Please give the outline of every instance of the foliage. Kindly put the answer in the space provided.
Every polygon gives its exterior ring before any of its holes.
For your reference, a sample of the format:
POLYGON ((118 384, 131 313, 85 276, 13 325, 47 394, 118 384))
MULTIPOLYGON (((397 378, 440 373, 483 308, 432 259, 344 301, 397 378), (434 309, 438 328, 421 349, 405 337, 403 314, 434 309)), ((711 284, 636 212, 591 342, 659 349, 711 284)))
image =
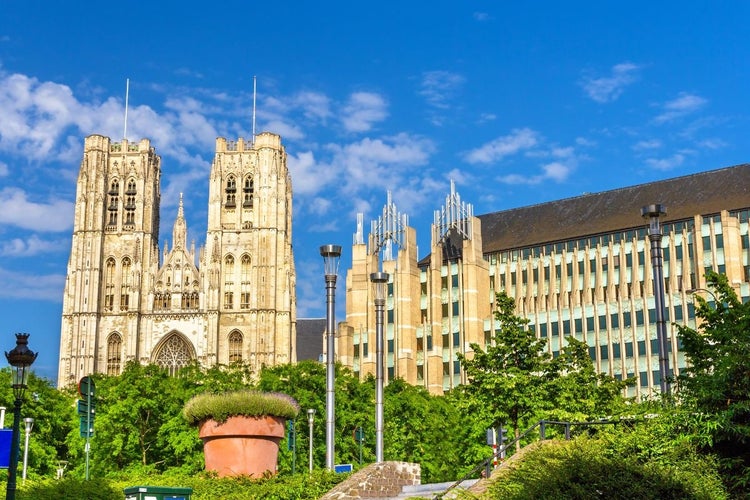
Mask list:
MULTIPOLYGON (((28 465, 29 477, 41 475, 54 475, 58 465, 58 459, 66 457, 69 451, 68 435, 72 429, 78 429, 73 392, 56 390, 50 380, 38 377, 32 372, 29 377, 28 386, 21 410, 21 418, 32 417, 34 421, 29 441, 28 465)), ((8 411, 5 417, 8 424, 12 423, 14 400, 14 396, 11 387, 11 367, 0 369, 0 406, 5 406, 8 411)), ((21 422, 21 446, 24 442, 24 424, 21 422)))
POLYGON ((318 499, 347 476, 331 473, 326 470, 290 476, 276 476, 271 478, 256 480, 248 478, 216 478, 206 474, 192 475, 181 474, 131 473, 120 473, 109 479, 93 479, 86 481, 79 478, 67 478, 59 481, 49 480, 28 481, 26 485, 20 485, 16 496, 20 500, 40 500, 77 499, 98 500, 122 500, 124 488, 141 485, 151 485, 192 488, 193 493, 190 497, 194 500, 210 500, 301 499, 318 499))
POLYGON ((713 304, 696 294, 698 329, 693 329, 683 325, 677 325, 679 337, 688 365, 681 373, 678 379, 678 395, 686 407, 693 406, 696 412, 704 416, 707 433, 710 438, 705 449, 716 453, 723 458, 722 466, 726 469, 725 475, 736 490, 748 491, 750 485, 750 391, 750 302, 743 303, 729 283, 726 276, 708 270, 706 274, 707 283, 715 300, 713 304))
POLYGON ((630 455, 619 453, 611 447, 607 440, 580 437, 575 440, 566 442, 549 441, 524 455, 523 460, 513 462, 493 475, 493 484, 490 488, 490 497, 501 499, 556 499, 633 498, 649 500, 676 499, 714 499, 727 498, 715 469, 710 463, 693 454, 692 461, 679 464, 666 464, 653 460, 639 460, 630 455))
MULTIPOLYGON (((502 292, 497 294, 495 318, 499 324, 492 342, 483 349, 477 344, 471 344, 473 355, 457 355, 466 371, 470 383, 458 389, 456 397, 466 409, 483 415, 484 427, 494 427, 502 423, 508 425, 516 437, 527 427, 540 419, 584 420, 593 417, 610 416, 623 408, 625 401, 621 395, 623 390, 630 381, 618 381, 611 377, 596 372, 585 343, 570 337, 557 358, 553 359, 545 352, 546 340, 537 338, 534 332, 527 328, 528 320, 515 315, 515 304, 512 298, 502 292)), ((474 438, 484 440, 482 432, 474 438)), ((521 443, 516 442, 517 450, 521 443)))
POLYGON ((209 418, 219 422, 225 422, 230 416, 273 416, 288 419, 294 419, 299 412, 299 405, 295 400, 286 394, 274 392, 270 393, 251 390, 242 390, 222 393, 218 394, 202 393, 192 397, 185 405, 183 413, 188 422, 194 425, 209 418))

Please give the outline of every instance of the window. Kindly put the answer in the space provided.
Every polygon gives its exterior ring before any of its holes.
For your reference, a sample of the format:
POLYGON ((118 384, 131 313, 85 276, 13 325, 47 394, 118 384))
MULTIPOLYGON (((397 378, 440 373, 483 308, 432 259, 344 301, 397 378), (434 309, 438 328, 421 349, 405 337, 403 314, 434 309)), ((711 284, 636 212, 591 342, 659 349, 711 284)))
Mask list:
POLYGON ((119 184, 118 180, 113 180, 110 186, 108 194, 109 201, 108 202, 108 211, 109 215, 108 226, 117 226, 117 221, 119 205, 119 184))
POLYGON ((111 258, 106 261, 105 278, 104 311, 112 311, 114 305, 115 283, 114 285, 115 277, 115 270, 116 264, 114 259, 111 258))
POLYGON ((195 359, 194 350, 182 336, 176 333, 172 333, 158 346, 154 358, 155 363, 168 371, 171 376, 176 375, 179 369, 188 365, 195 359))
POLYGON ((250 273, 251 275, 251 260, 249 255, 243 254, 241 261, 241 294, 240 309, 249 309, 251 300, 250 273))
POLYGON ((107 340, 107 375, 119 375, 121 368, 121 361, 122 337, 117 333, 111 333, 107 340))
POLYGON ((127 257, 125 257, 122 262, 120 294, 120 311, 129 311, 129 292, 131 284, 131 260, 127 257))
POLYGON ((229 363, 242 362, 243 337, 240 332, 235 330, 229 334, 228 340, 229 346, 229 363))
POLYGON ((135 201, 137 192, 136 191, 136 183, 134 179, 129 179, 125 193, 124 222, 125 229, 133 229, 135 222, 135 213, 136 205, 135 201))
POLYGON ((235 263, 233 255, 229 255, 225 257, 224 268, 224 309, 233 309, 234 266, 235 263))
POLYGON ((236 205, 236 180, 234 176, 230 175, 227 179, 226 187, 225 191, 226 199, 225 208, 234 208, 236 205))
POLYGON ((253 181, 251 177, 247 177, 244 182, 243 189, 243 208, 252 208, 253 204, 253 200, 254 186, 253 181))

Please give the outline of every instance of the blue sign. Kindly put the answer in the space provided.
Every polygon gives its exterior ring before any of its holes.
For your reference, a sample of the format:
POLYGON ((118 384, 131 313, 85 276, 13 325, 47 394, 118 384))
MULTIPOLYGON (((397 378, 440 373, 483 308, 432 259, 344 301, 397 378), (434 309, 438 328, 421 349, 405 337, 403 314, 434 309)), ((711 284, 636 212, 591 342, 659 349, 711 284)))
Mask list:
POLYGON ((352 464, 336 464, 338 465, 334 465, 334 469, 335 473, 348 473, 352 472, 353 468, 352 464))
POLYGON ((9 468, 11 446, 12 440, 12 429, 0 429, 0 468, 9 468))

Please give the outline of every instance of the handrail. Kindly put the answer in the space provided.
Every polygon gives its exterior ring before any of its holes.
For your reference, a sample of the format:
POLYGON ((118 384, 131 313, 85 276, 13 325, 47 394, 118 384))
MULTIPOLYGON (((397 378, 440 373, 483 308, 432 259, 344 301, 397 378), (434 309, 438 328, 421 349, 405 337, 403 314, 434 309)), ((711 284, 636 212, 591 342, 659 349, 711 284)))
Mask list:
POLYGON ((490 477, 490 464, 499 456, 525 437, 536 428, 540 427, 540 440, 546 440, 546 425, 559 425, 564 426, 564 433, 566 441, 570 439, 570 430, 571 426, 584 426, 614 424, 630 421, 633 419, 622 419, 620 420, 607 420, 576 422, 540 420, 525 430, 517 437, 505 444, 501 443, 497 452, 480 462, 471 470, 441 493, 435 495, 434 500, 440 500, 453 489, 476 474, 484 467, 488 470, 486 477, 490 477))

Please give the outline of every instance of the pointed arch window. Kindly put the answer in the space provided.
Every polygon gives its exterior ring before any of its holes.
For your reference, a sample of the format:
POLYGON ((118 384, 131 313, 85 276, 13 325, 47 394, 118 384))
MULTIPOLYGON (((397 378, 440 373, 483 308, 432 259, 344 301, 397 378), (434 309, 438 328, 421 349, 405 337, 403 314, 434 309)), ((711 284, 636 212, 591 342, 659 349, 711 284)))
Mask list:
POLYGON ((236 205, 236 180, 234 176, 230 175, 227 179, 226 188, 225 190, 226 194, 226 202, 225 206, 228 208, 234 208, 236 205))
POLYGON ((108 194, 108 226, 116 226, 117 222, 119 205, 119 181, 115 179, 111 182, 110 187, 108 194))
POLYGON ((154 357, 154 363, 165 369, 173 376, 177 374, 180 369, 192 363, 195 359, 194 350, 182 336, 176 333, 171 333, 158 347, 154 357))
POLYGON ((247 177, 244 181, 243 190, 243 208, 252 208, 253 206, 254 183, 251 177, 247 177))
POLYGON ((113 258, 109 258, 106 262, 105 269, 105 276, 104 311, 112 311, 114 306, 115 286, 115 277, 116 263, 113 258))
POLYGON ((229 363, 233 363, 242 362, 243 339, 243 335, 239 331, 235 330, 230 333, 228 338, 229 344, 229 363))
POLYGON ((131 274, 131 261, 129 257, 125 257, 122 262, 120 285, 120 311, 129 311, 129 293, 132 279, 131 274))
POLYGON ((122 349, 122 337, 117 333, 111 333, 107 340, 107 375, 119 375, 121 371, 122 349))
POLYGON ((235 265, 234 257, 232 255, 228 255, 225 259, 224 266, 224 309, 233 309, 233 296, 235 265))
POLYGON ((240 309, 250 309, 251 295, 250 279, 251 271, 251 259, 249 255, 243 254, 241 262, 241 296, 240 309))
POLYGON ((124 222, 125 229, 133 229, 135 224, 136 194, 136 183, 135 179, 129 179, 125 193, 124 222))

